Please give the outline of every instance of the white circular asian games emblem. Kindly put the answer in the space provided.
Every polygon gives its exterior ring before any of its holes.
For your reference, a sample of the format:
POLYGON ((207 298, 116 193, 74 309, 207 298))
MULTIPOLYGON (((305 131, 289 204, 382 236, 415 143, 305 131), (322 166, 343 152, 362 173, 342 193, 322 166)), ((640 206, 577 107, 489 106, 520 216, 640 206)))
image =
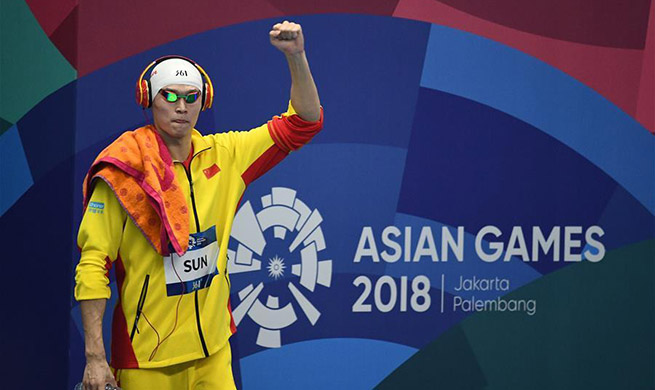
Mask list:
POLYGON ((228 269, 231 274, 250 272, 265 272, 270 278, 277 280, 289 270, 284 258, 277 254, 269 258, 265 258, 266 240, 264 232, 271 227, 275 239, 292 241, 287 248, 290 254, 299 249, 300 254, 300 264, 291 264, 291 274, 299 278, 295 281, 290 281, 287 286, 294 300, 281 307, 278 296, 267 295, 265 304, 259 299, 264 296, 265 285, 261 282, 256 286, 250 284, 238 292, 239 303, 233 308, 233 318, 237 326, 247 316, 260 326, 256 341, 257 345, 268 348, 278 348, 282 345, 281 330, 295 323, 298 319, 294 302, 313 327, 316 324, 321 314, 305 294, 314 292, 317 286, 330 287, 332 272, 332 260, 319 260, 320 254, 326 247, 321 227, 322 217, 317 209, 311 209, 296 196, 296 191, 285 187, 273 187, 271 193, 261 197, 262 208, 257 214, 248 200, 239 209, 235 216, 231 236, 238 244, 236 250, 228 250, 228 269), (302 293, 300 286, 307 291, 302 293))

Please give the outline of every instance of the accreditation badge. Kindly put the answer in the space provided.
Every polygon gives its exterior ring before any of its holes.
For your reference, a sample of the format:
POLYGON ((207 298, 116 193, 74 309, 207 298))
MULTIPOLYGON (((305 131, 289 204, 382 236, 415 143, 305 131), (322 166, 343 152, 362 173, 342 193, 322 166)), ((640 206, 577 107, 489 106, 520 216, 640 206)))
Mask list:
POLYGON ((216 229, 213 225, 212 227, 202 232, 190 234, 188 249, 184 255, 180 256, 173 252, 169 256, 163 257, 166 282, 167 295, 171 296, 190 293, 191 292, 209 287, 214 276, 218 275, 217 262, 219 247, 216 238, 216 229))

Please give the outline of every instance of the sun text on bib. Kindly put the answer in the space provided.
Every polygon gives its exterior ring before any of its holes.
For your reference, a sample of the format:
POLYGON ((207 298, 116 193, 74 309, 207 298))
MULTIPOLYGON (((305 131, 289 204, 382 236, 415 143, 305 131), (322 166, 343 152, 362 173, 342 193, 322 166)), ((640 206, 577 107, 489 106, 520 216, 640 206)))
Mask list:
POLYGON ((203 232, 193 233, 189 236, 189 244, 187 252, 182 257, 174 253, 163 258, 166 283, 167 295, 171 296, 189 293, 201 289, 209 287, 214 276, 218 275, 217 262, 219 248, 216 238, 216 230, 214 225, 203 232))

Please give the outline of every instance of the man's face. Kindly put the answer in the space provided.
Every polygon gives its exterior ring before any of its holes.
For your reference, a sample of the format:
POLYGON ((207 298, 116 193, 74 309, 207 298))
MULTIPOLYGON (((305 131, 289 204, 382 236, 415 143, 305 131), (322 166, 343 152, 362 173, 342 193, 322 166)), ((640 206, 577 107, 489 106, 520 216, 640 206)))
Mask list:
POLYGON ((198 92, 198 89, 192 86, 175 84, 164 87, 153 99, 152 110, 155 125, 164 138, 169 138, 180 139, 189 135, 191 130, 196 124, 201 108, 201 96, 193 103, 187 103, 184 98, 179 98, 174 102, 168 102, 161 92, 164 91, 170 91, 178 95, 187 95, 194 92, 198 92))

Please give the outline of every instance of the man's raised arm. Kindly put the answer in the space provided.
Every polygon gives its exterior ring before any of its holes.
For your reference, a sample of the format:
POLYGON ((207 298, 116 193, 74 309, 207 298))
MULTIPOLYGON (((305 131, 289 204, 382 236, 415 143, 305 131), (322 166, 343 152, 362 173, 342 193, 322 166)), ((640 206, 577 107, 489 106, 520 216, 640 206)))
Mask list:
POLYGON ((284 53, 287 59, 291 75, 291 103, 298 115, 304 120, 313 122, 319 120, 320 116, 320 102, 316 86, 312 77, 311 73, 304 49, 304 38, 301 26, 296 23, 286 21, 274 25, 269 33, 271 44, 284 53))

